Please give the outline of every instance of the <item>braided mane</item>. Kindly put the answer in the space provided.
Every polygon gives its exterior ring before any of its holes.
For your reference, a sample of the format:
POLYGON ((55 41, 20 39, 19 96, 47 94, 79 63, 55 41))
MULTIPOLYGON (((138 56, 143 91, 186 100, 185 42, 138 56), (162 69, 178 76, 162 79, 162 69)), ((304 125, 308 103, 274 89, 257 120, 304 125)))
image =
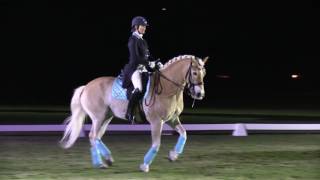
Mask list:
POLYGON ((171 59, 167 62, 165 63, 162 69, 165 69, 172 64, 180 61, 185 59, 189 59, 196 60, 196 62, 198 58, 192 55, 181 55, 176 57, 175 57, 171 59))

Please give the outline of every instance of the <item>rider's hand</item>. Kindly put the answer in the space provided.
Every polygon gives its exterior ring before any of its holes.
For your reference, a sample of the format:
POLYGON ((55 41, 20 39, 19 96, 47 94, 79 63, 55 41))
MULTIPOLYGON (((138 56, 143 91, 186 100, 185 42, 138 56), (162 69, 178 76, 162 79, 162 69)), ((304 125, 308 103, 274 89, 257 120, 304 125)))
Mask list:
POLYGON ((145 66, 140 64, 141 65, 138 65, 137 69, 140 73, 147 72, 148 72, 145 66))
POLYGON ((154 69, 156 64, 155 65, 155 61, 150 61, 149 63, 149 67, 153 69, 154 69))
POLYGON ((156 65, 157 65, 157 69, 161 69, 163 66, 163 65, 159 60, 156 65))

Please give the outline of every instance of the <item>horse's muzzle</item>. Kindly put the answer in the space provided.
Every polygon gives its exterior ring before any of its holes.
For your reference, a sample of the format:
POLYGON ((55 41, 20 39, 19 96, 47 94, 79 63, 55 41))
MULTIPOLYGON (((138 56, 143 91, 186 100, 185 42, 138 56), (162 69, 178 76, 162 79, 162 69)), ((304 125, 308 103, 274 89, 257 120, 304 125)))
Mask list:
POLYGON ((193 98, 198 100, 202 100, 205 96, 205 94, 203 93, 198 92, 198 94, 197 92, 193 98))
POLYGON ((201 88, 204 88, 200 86, 194 86, 193 88, 189 89, 190 91, 190 95, 191 93, 192 98, 199 100, 202 100, 203 99, 205 95, 205 91, 201 88))

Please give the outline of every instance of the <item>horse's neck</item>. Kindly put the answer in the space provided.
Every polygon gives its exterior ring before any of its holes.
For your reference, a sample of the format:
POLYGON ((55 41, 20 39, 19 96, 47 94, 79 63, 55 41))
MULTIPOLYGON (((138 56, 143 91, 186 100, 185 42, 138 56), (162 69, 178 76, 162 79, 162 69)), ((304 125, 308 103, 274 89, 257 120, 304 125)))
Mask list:
POLYGON ((173 81, 174 82, 169 82, 169 81, 162 78, 161 81, 164 86, 164 93, 167 93, 172 94, 172 91, 176 91, 180 90, 182 91, 181 87, 184 85, 186 76, 190 63, 191 60, 180 60, 180 61, 170 65, 165 69, 160 72, 169 79, 173 81), (179 87, 176 85, 180 85, 180 87, 179 87), (172 83, 175 82, 176 84, 172 83))
POLYGON ((191 60, 181 60, 179 61, 174 63, 170 65, 165 69, 162 72, 164 75, 177 83, 183 84, 182 83, 184 82, 186 74, 188 70, 190 63, 191 60))

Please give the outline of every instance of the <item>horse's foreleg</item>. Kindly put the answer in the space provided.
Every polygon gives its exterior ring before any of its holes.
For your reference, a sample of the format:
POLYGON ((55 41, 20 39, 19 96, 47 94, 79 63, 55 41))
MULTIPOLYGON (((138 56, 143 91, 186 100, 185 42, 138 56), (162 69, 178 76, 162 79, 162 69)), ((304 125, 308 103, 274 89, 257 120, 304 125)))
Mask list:
POLYGON ((172 122, 175 124, 171 124, 174 128, 179 134, 179 137, 177 142, 174 148, 174 149, 169 152, 169 159, 170 161, 174 161, 177 160, 178 156, 181 154, 182 154, 187 138, 187 134, 185 129, 181 124, 179 118, 178 118, 172 122))
POLYGON ((151 125, 152 141, 152 145, 151 147, 145 155, 143 164, 140 165, 140 170, 144 172, 148 172, 149 171, 149 167, 151 164, 156 155, 159 150, 161 142, 161 136, 162 128, 163 124, 162 121, 158 121, 156 122, 152 122, 151 125))

